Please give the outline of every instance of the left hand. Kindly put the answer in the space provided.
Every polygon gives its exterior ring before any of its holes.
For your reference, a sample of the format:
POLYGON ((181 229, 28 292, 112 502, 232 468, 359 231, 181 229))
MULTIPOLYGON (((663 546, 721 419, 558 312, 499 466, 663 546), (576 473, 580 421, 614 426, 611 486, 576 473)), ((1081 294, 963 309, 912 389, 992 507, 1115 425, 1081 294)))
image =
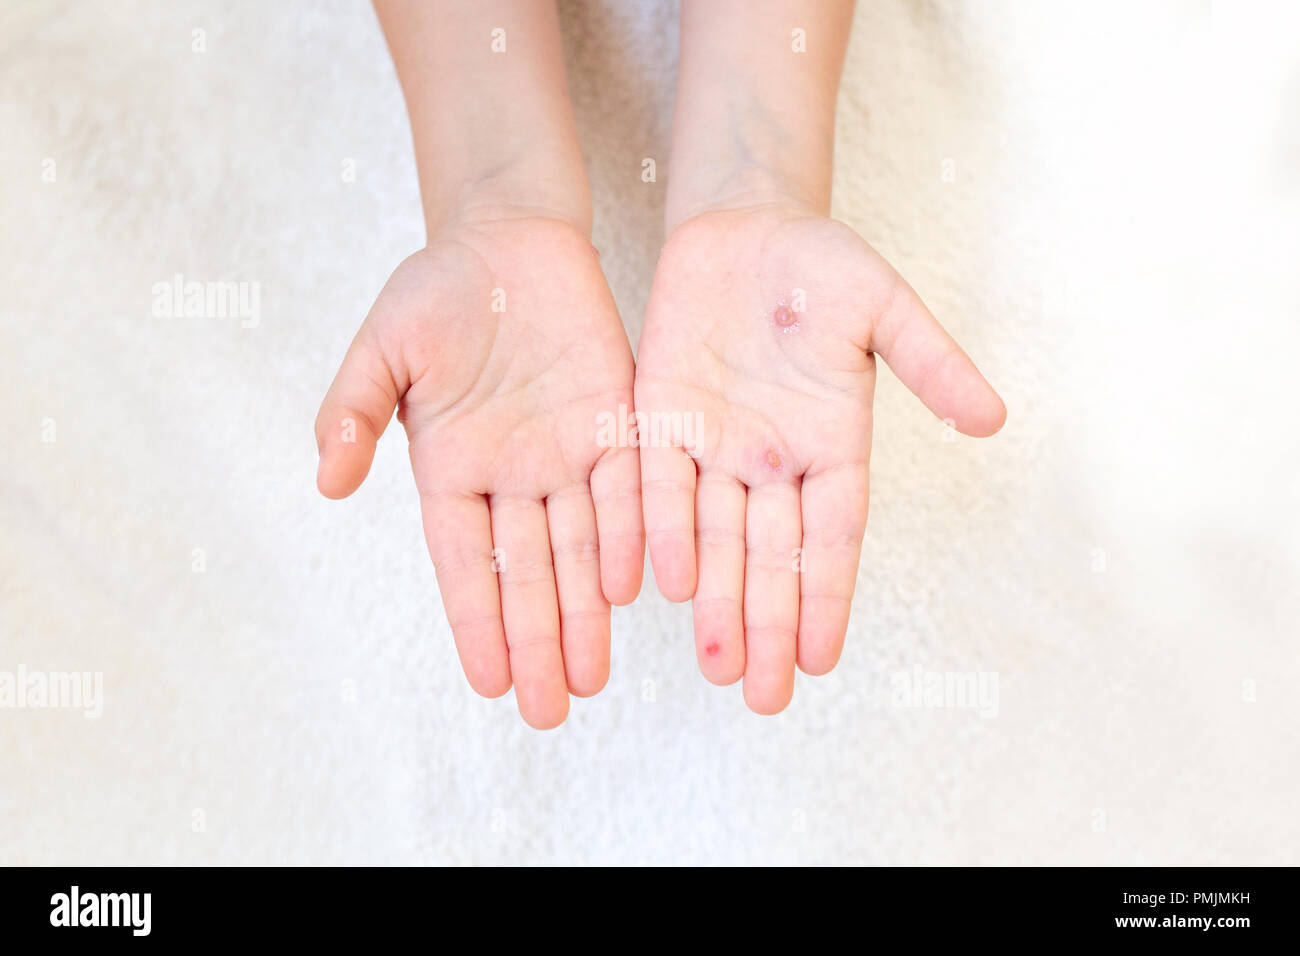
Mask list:
POLYGON ((647 539, 657 583, 671 601, 693 600, 697 656, 706 678, 723 685, 744 677, 743 695, 751 709, 766 714, 780 712, 792 699, 795 664, 809 674, 824 674, 836 665, 845 638, 866 519, 876 352, 933 412, 967 435, 986 436, 999 430, 1006 407, 971 362, 896 272, 852 229, 793 202, 701 213, 673 229, 659 261, 639 351, 635 387, 636 413, 649 426, 682 415, 702 425, 693 450, 650 444, 642 426, 641 477, 647 539))

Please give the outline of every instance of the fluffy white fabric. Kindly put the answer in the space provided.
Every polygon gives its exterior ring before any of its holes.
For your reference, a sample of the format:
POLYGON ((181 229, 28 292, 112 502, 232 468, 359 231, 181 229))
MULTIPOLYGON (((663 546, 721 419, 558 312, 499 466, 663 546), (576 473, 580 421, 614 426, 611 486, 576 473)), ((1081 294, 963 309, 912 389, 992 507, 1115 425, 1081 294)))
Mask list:
MULTIPOLYGON (((1300 462, 1294 421, 1300 144, 1296 13, 1239 3, 862 3, 840 102, 836 208, 903 272, 1003 392, 1011 418, 993 440, 955 440, 885 371, 878 388, 872 512, 847 650, 832 676, 799 679, 793 706, 775 719, 749 714, 737 688, 712 688, 696 672, 688 607, 668 605, 649 582, 637 604, 614 612, 614 677, 556 733, 529 731, 510 700, 480 701, 461 676, 424 545, 401 431, 389 432, 364 489, 343 504, 316 495, 312 418, 347 344, 390 269, 424 239, 401 93, 372 12, 364 3, 95 2, 6 3, 0 15, 0 456, 0 670, 103 672, 103 717, 66 709, 0 709, 0 864, 434 862, 438 863, 1296 863, 1300 462), (153 316, 154 286, 174 277, 260 283, 260 324, 153 316), (902 706, 891 676, 915 672, 997 672, 997 712, 902 706)), ((564 5, 571 82, 596 203, 596 243, 634 343, 661 241, 676 47, 673 4, 590 2, 564 5), (659 183, 641 182, 642 158, 658 159, 659 183)))

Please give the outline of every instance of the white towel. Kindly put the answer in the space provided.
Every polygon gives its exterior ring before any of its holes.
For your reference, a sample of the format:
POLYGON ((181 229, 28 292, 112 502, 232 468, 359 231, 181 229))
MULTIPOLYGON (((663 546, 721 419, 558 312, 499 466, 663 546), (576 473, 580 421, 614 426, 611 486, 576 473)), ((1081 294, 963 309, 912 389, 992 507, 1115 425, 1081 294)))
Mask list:
MULTIPOLYGON (((341 504, 315 494, 313 416, 348 342, 391 268, 423 240, 410 140, 396 78, 371 9, 363 3, 7 3, 0 17, 0 672, 102 674, 102 716, 74 707, 0 707, 0 864, 345 862, 1295 863, 1300 459, 1294 421, 1300 144, 1296 13, 1247 4, 863 2, 858 13, 840 101, 835 208, 905 274, 1007 399, 1009 423, 993 440, 947 439, 943 428, 885 371, 877 391, 872 508, 847 650, 830 677, 799 678, 792 707, 775 719, 749 714, 737 688, 711 687, 696 672, 688 606, 669 606, 652 587, 614 617, 613 679, 554 733, 528 730, 510 700, 480 701, 462 678, 426 554, 401 429, 391 428, 363 490, 341 504), (259 323, 154 316, 154 284, 185 280, 257 283, 259 323), (996 676, 996 706, 962 706, 957 690, 996 676)), ((595 1, 564 6, 571 84, 596 204, 595 241, 634 343, 661 239, 676 45, 674 6, 595 1), (643 158, 658 160, 659 182, 641 181, 643 158)))

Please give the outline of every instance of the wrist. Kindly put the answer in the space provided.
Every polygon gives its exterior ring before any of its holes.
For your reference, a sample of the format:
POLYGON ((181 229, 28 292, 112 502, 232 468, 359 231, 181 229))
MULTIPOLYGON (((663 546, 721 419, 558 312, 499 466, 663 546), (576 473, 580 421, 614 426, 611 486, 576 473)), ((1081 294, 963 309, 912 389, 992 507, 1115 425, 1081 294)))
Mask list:
POLYGON ((825 0, 814 5, 798 0, 778 0, 757 4, 744 0, 682 0, 680 20, 680 49, 671 164, 665 219, 670 230, 689 217, 709 211, 761 204, 790 204, 821 216, 829 214, 836 100, 846 41, 852 19, 852 0, 825 0))
POLYGON ((525 163, 522 169, 495 168, 492 172, 458 183, 443 179, 424 191, 423 201, 426 229, 429 236, 456 225, 525 218, 545 218, 565 222, 590 238, 592 230, 592 208, 584 172, 580 165, 577 170, 549 172, 525 163))
POLYGON ((824 185, 814 179, 782 175, 779 171, 755 165, 745 165, 719 176, 712 177, 710 182, 680 183, 680 188, 670 190, 665 209, 665 228, 668 235, 685 221, 706 213, 761 208, 787 211, 793 215, 810 216, 828 216, 830 209, 830 192, 828 180, 824 185))

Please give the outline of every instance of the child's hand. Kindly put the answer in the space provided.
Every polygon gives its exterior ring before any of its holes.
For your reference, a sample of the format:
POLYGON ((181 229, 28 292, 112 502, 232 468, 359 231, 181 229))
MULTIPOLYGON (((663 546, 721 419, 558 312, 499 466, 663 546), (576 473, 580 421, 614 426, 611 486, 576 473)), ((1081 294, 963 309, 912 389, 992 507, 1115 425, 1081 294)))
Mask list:
POLYGON ((646 532, 656 579, 665 597, 693 601, 698 660, 707 679, 724 685, 744 676, 744 699, 758 713, 776 713, 791 701, 795 665, 814 675, 833 669, 843 646, 867 514, 872 395, 877 352, 932 411, 969 435, 990 435, 1002 425, 1006 410, 997 395, 897 273, 850 228, 792 202, 702 213, 673 230, 660 258, 639 351, 636 384, 636 411, 651 428, 657 415, 695 416, 703 424, 691 457, 678 448, 641 445, 646 532))
POLYGON ((632 406, 632 354, 592 246, 578 228, 552 219, 526 218, 445 227, 394 272, 362 326, 320 410, 315 429, 321 454, 318 487, 329 498, 345 497, 360 485, 370 466, 377 440, 399 403, 421 501, 426 539, 464 670, 475 691, 495 697, 515 686, 520 713, 534 728, 554 727, 568 715, 568 693, 589 696, 603 687, 609 674, 610 604, 628 603, 638 594, 644 557, 636 450, 598 446, 598 416, 632 406))

